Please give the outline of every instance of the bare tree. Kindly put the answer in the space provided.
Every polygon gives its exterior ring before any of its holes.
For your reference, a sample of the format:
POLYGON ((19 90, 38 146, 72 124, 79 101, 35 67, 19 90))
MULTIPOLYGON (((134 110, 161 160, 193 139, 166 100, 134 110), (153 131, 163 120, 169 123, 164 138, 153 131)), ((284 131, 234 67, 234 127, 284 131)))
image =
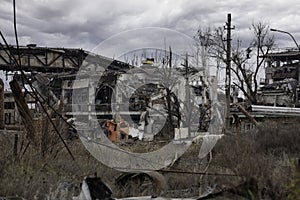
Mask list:
POLYGON ((177 74, 175 69, 176 63, 175 64, 172 62, 176 61, 176 57, 174 60, 171 47, 169 47, 169 51, 168 53, 165 49, 165 56, 162 60, 161 70, 160 68, 157 72, 157 74, 161 77, 161 83, 166 92, 165 98, 166 100, 166 108, 168 116, 168 123, 170 128, 171 136, 174 137, 174 126, 173 117, 174 115, 177 119, 177 127, 181 126, 180 125, 181 118, 179 101, 176 96, 173 92, 175 86, 178 82, 178 74, 177 74))
MULTIPOLYGON (((234 81, 233 84, 239 88, 242 92, 244 96, 248 99, 251 104, 257 104, 257 92, 259 88, 259 82, 258 78, 260 70, 263 66, 265 59, 265 55, 275 46, 274 40, 274 36, 269 34, 269 26, 261 21, 257 23, 253 23, 250 29, 253 31, 253 37, 250 43, 246 46, 242 45, 242 41, 239 39, 237 39, 235 45, 231 47, 232 49, 231 59, 232 63, 231 69, 234 74, 237 81, 234 81), (255 60, 254 63, 249 60, 255 60)), ((205 31, 198 30, 196 37, 203 46, 203 43, 208 46, 208 56, 219 60, 226 65, 226 54, 227 50, 226 48, 225 31, 222 27, 218 27, 212 31, 209 29, 205 31)))

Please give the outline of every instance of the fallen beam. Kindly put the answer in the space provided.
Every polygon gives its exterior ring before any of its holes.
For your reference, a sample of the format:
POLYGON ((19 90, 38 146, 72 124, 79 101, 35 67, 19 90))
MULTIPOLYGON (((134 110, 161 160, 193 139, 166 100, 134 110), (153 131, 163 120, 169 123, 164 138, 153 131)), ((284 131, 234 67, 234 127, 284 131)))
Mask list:
POLYGON ((23 93, 19 84, 14 78, 13 80, 9 82, 15 101, 17 107, 21 117, 23 123, 27 133, 26 136, 29 141, 33 144, 36 144, 35 139, 36 131, 34 125, 34 121, 32 117, 26 101, 24 93, 23 93))
POLYGON ((242 105, 238 104, 237 105, 238 109, 251 121, 254 125, 258 126, 259 125, 257 121, 250 115, 242 105))

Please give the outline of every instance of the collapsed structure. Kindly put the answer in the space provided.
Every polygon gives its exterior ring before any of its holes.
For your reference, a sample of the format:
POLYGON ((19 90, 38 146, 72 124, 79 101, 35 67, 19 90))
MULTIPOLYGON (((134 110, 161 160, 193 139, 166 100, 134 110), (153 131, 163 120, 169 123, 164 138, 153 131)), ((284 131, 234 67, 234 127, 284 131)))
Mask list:
MULTIPOLYGON (((94 115, 102 125, 109 119, 112 126, 102 126, 108 131, 118 135, 123 132, 118 125, 117 119, 121 117, 123 121, 131 123, 121 129, 127 132, 138 129, 142 113, 147 111, 151 118, 147 123, 152 124, 146 127, 148 133, 157 133, 161 128, 168 116, 168 112, 172 113, 172 118, 168 119, 174 124, 173 128, 179 128, 181 122, 191 120, 180 116, 180 108, 187 107, 179 100, 187 97, 185 68, 176 70, 180 75, 171 79, 182 78, 181 85, 177 85, 172 94, 167 94, 167 87, 166 76, 159 71, 153 59, 145 59, 141 66, 137 67, 124 62, 105 57, 80 49, 56 48, 37 47, 32 44, 20 47, 12 46, 0 49, 0 69, 4 71, 8 78, 12 77, 22 84, 28 84, 24 80, 24 74, 35 88, 43 96, 43 100, 51 105, 55 105, 58 101, 63 102, 63 113, 66 118, 81 118, 91 119, 94 115), (20 69, 16 66, 13 57, 18 58, 20 54, 20 69), (169 105, 167 105, 167 95, 169 95, 169 105), (84 70, 77 74, 83 65, 84 70), (164 114, 157 112, 164 110, 164 114), (20 70, 26 73, 21 74, 20 70)), ((290 50, 277 53, 270 53, 266 55, 266 62, 265 79, 262 86, 258 92, 258 105, 265 106, 299 107, 300 83, 300 73, 299 66, 300 52, 290 50)), ((193 125, 195 130, 207 131, 211 118, 210 99, 208 91, 208 83, 201 72, 189 72, 191 76, 189 77, 188 84, 194 96, 190 97, 199 107, 197 115, 199 124, 193 125)), ((21 122, 20 116, 17 111, 12 93, 5 91, 3 120, 7 128, 16 128, 21 122)), ((25 95, 29 109, 34 117, 38 118, 41 111, 35 99, 29 95, 25 95)), ((25 94, 31 92, 29 87, 24 86, 25 94)), ((260 107, 259 114, 264 113, 264 108, 260 107)), ((250 127, 254 125, 250 123, 244 125, 250 127)), ((257 114, 254 109, 253 117, 257 114)), ((153 134, 148 137, 153 138, 153 134)))
MULTIPOLYGON (((201 131, 207 131, 210 119, 210 115, 206 114, 209 109, 208 85, 200 74, 198 74, 178 69, 172 71, 173 77, 169 77, 170 81, 177 81, 177 83, 170 83, 166 82, 166 74, 157 75, 159 66, 155 66, 154 59, 146 59, 140 67, 135 67, 123 62, 105 57, 80 49, 55 48, 39 47, 33 44, 25 46, 18 47, 14 46, 5 47, 0 50, 0 69, 6 72, 9 79, 13 78, 19 82, 23 89, 31 115, 38 118, 42 111, 37 100, 30 93, 34 92, 28 85, 32 85, 35 91, 39 93, 43 102, 53 106, 59 103, 63 105, 63 115, 67 118, 84 118, 90 120, 96 116, 97 121, 115 120, 115 125, 114 130, 117 131, 117 117, 121 117, 124 121, 131 121, 131 127, 127 126, 127 129, 139 127, 142 113, 147 111, 149 119, 146 123, 151 125, 144 129, 149 133, 157 133, 162 127, 166 119, 172 122, 174 128, 178 128, 184 120, 187 127, 191 117, 199 117, 201 114, 193 114, 187 110, 190 116, 180 116, 180 109, 187 109, 189 105, 185 105, 177 99, 183 99, 189 97, 193 104, 201 105, 202 109, 201 120, 196 118, 197 124, 193 124, 193 131, 199 130, 199 123, 201 131), (183 73, 190 73, 194 74, 190 80, 186 79, 187 75, 183 73), (173 91, 168 91, 169 84, 173 84, 173 91), (16 65, 14 58, 18 58, 19 65, 16 65), (189 94, 187 94, 186 86, 189 85, 189 94), (169 112, 172 117, 168 119, 169 112)), ((18 126, 21 121, 17 111, 13 97, 9 91, 5 91, 5 123, 7 126, 18 126)), ((109 127, 105 128, 110 132, 109 127)))
POLYGON ((262 87, 258 94, 258 101, 260 105, 278 106, 291 107, 299 107, 300 105, 299 99, 300 91, 300 62, 299 64, 300 56, 300 51, 295 51, 289 50, 285 51, 276 53, 270 53, 265 55, 266 59, 265 80, 262 87))
MULTIPOLYGON (((34 118, 39 118, 42 111, 40 104, 46 104, 51 107, 55 106, 58 104, 63 105, 63 116, 69 119, 73 117, 72 107, 76 107, 82 108, 94 106, 100 100, 107 98, 108 93, 102 93, 103 87, 96 91, 89 91, 89 77, 81 78, 82 84, 74 85, 77 73, 82 65, 88 63, 90 68, 99 68, 104 69, 105 66, 109 72, 105 77, 113 79, 119 73, 124 72, 129 69, 129 65, 125 63, 88 52, 81 49, 53 48, 41 47, 32 44, 30 45, 17 47, 15 46, 2 47, 0 51, 0 69, 6 72, 7 81, 16 80, 22 88, 27 105, 30 111, 30 115, 34 118), (90 92, 96 92, 100 94, 95 101, 84 105, 81 103, 86 97, 88 100, 90 92), (81 96, 75 97, 72 95, 75 89, 81 92, 81 96), (33 93, 39 94, 35 97, 33 93)), ((18 113, 15 99, 10 90, 5 90, 4 114, 6 128, 16 128, 20 126, 21 122, 21 117, 18 113)), ((100 109, 98 114, 104 116, 110 109, 100 109)), ((102 101, 102 104, 97 107, 106 108, 109 102, 102 101)), ((79 115, 89 115, 85 111, 79 115)), ((97 77, 97 74, 93 74, 93 78, 97 77)), ((111 80, 105 80, 108 82, 111 80)))

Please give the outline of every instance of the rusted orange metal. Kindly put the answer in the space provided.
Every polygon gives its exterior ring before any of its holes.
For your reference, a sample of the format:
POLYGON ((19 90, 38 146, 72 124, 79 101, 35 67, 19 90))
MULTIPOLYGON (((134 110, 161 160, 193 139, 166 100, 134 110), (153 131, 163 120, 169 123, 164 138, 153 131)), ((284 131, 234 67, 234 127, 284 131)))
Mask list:
POLYGON ((106 130, 108 131, 108 135, 107 136, 110 141, 115 142, 123 140, 127 141, 128 140, 129 130, 129 124, 125 121, 119 116, 118 115, 117 123, 112 120, 107 120, 106 123, 106 130))
POLYGON ((107 136, 110 141, 115 142, 117 141, 117 134, 116 130, 117 124, 112 120, 107 120, 106 123, 106 129, 108 130, 108 134, 107 136))

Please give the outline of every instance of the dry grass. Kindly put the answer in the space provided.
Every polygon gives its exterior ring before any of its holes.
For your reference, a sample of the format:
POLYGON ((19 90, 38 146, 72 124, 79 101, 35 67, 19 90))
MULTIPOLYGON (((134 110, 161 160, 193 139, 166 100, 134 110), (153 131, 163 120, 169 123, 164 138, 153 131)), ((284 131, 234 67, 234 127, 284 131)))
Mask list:
MULTIPOLYGON (((75 158, 75 162, 71 157, 61 143, 58 143, 53 146, 51 152, 47 150, 47 154, 41 152, 39 148, 31 146, 28 148, 24 155, 24 147, 19 153, 17 157, 13 155, 13 139, 12 135, 1 135, 0 140, 0 164, 0 173, 1 177, 0 188, 0 196, 13 196, 17 195, 29 199, 69 199, 73 196, 78 195, 80 189, 79 187, 85 175, 86 176, 94 175, 96 173, 105 181, 110 184, 113 184, 112 177, 116 177, 119 173, 105 166, 104 166, 90 155, 79 140, 68 142, 68 145, 75 158)), ((19 148, 23 141, 23 137, 19 137, 19 148)))
POLYGON ((227 179, 219 180, 219 184, 227 186, 239 182, 253 179, 257 181, 258 190, 255 198, 280 199, 285 199, 289 192, 286 189, 291 180, 292 174, 292 161, 295 157, 299 156, 300 150, 299 144, 300 140, 299 130, 300 126, 299 124, 291 124, 269 123, 263 125, 257 130, 240 137, 234 136, 225 136, 216 146, 214 150, 215 153, 211 169, 219 171, 220 169, 227 170, 239 175, 240 179, 234 181, 227 179))
MULTIPOLYGON (((165 196, 176 197, 183 197, 194 196, 199 193, 199 188, 205 191, 206 186, 211 186, 217 183, 219 187, 226 188, 233 187, 243 181, 253 179, 257 180, 258 186, 258 190, 256 196, 259 200, 263 195, 267 199, 285 199, 289 193, 299 190, 292 183, 299 180, 293 177, 294 172, 291 163, 291 159, 299 155, 299 147, 300 137, 299 133, 300 125, 296 124, 288 125, 268 124, 261 127, 257 132, 249 133, 241 137, 231 136, 226 136, 221 139, 213 150, 213 158, 210 164, 207 173, 229 174, 227 173, 239 175, 235 177, 229 177, 220 175, 210 176, 209 175, 189 174, 163 173, 168 185, 168 189, 165 193, 165 196)), ((13 156, 14 135, 8 134, 1 134, 0 139, 0 196, 21 196, 27 199, 69 199, 73 196, 78 195, 83 177, 92 175, 96 172, 103 180, 111 186, 115 194, 122 196, 128 196, 128 192, 121 193, 115 184, 115 180, 120 174, 120 173, 103 165, 98 161, 92 157, 82 144, 80 140, 66 141, 76 160, 74 162, 60 141, 58 140, 44 140, 47 151, 43 151, 44 148, 31 146, 26 150, 27 140, 19 133, 18 150, 18 157, 13 156)), ((208 161, 207 159, 198 160, 197 157, 199 150, 199 146, 193 145, 190 150, 177 160, 171 169, 176 170, 201 172, 207 167, 208 161)), ((151 195, 151 190, 146 188, 141 194, 146 195, 151 195)), ((54 132, 50 137, 57 137, 54 132)))

